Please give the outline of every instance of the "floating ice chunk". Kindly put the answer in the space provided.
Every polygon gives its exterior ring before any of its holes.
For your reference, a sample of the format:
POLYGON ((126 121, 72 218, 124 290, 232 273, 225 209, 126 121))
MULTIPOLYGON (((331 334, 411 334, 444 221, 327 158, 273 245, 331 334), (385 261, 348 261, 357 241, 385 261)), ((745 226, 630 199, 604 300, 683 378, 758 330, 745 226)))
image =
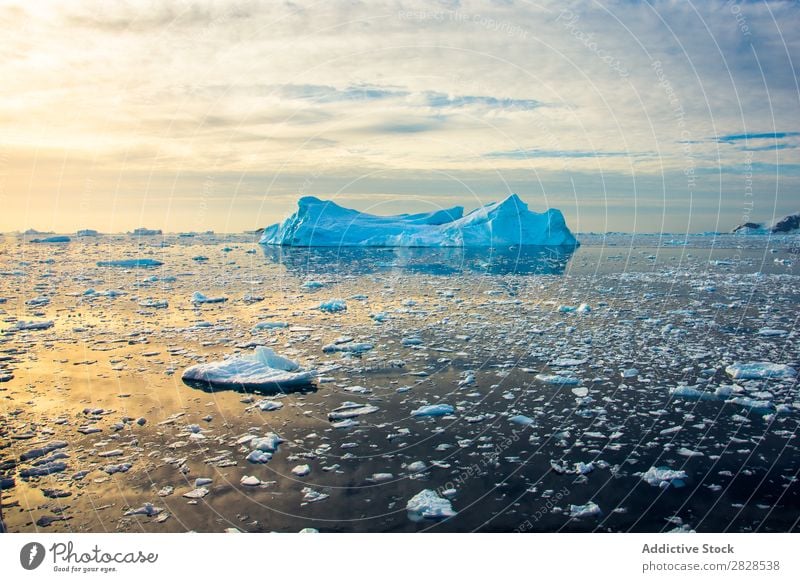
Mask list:
POLYGON ((716 399, 716 395, 713 393, 701 390, 691 386, 678 386, 669 389, 670 395, 683 398, 697 400, 712 400, 716 399))
POLYGON ((767 413, 775 411, 773 403, 767 400, 759 400, 748 397, 741 396, 724 401, 727 403, 741 406, 752 410, 756 412, 763 412, 767 413))
POLYGON ((247 455, 246 460, 251 463, 258 464, 262 464, 266 463, 270 461, 272 457, 272 453, 258 450, 253 450, 247 455))
POLYGON ((191 298, 191 302, 195 304, 209 304, 222 303, 227 301, 227 297, 208 297, 199 291, 195 291, 191 298))
POLYGON ((574 473, 581 475, 585 475, 593 472, 595 467, 593 462, 586 463, 582 462, 579 462, 574 465, 574 473))
POLYGON ((310 385, 316 376, 316 372, 302 370, 298 363, 278 355, 272 349, 265 347, 258 347, 252 355, 231 358, 218 362, 194 365, 184 371, 182 377, 184 381, 195 382, 207 385, 211 388, 248 388, 278 390, 310 385))
POLYGON ((653 486, 657 486, 661 488, 668 488, 670 485, 677 488, 685 486, 684 480, 688 478, 686 472, 682 470, 673 470, 663 466, 661 467, 652 467, 641 476, 642 480, 653 486))
POLYGON ((300 286, 303 288, 309 290, 313 290, 318 289, 324 287, 324 284, 318 281, 312 280, 310 280, 305 282, 300 286))
POLYGON ((639 372, 639 370, 635 368, 628 368, 630 369, 626 369, 621 372, 621 376, 624 378, 634 378, 638 376, 639 372))
POLYGON ((106 261, 101 261, 97 262, 97 266, 104 267, 140 268, 150 268, 163 265, 163 262, 149 258, 141 258, 137 259, 126 259, 106 261))
POLYGON ((254 450, 264 451, 272 453, 277 451, 279 444, 285 441, 275 433, 268 433, 263 437, 255 437, 249 441, 249 446, 254 450))
POLYGON ((283 407, 283 403, 273 400, 265 399, 257 402, 255 405, 257 407, 262 411, 272 411, 279 410, 283 407))
POLYGON ((206 496, 209 492, 208 488, 200 487, 183 494, 183 498, 194 499, 200 499, 206 496))
POLYGON ((29 450, 19 456, 21 461, 26 461, 38 458, 46 455, 53 451, 67 447, 68 443, 65 441, 51 441, 43 446, 29 450))
POLYGON ((270 329, 287 328, 289 323, 277 321, 268 321, 266 322, 260 322, 253 326, 252 330, 253 332, 265 329, 270 329))
POLYGON ((544 383, 558 385, 576 385, 580 383, 580 379, 573 377, 557 375, 545 374, 536 374, 535 379, 544 383))
POLYGON ((345 402, 343 405, 335 409, 329 413, 328 417, 330 421, 337 421, 354 418, 355 417, 373 413, 379 410, 378 406, 364 404, 360 404, 352 402, 345 402))
POLYGON ((123 515, 126 516, 144 515, 150 517, 160 514, 165 508, 157 507, 150 503, 145 503, 144 505, 138 508, 126 511, 123 515))
POLYGON ((329 299, 331 300, 322 301, 317 308, 321 311, 328 313, 334 313, 343 312, 347 310, 346 302, 341 299, 329 299))
POLYGON ((301 492, 304 494, 303 499, 305 502, 312 503, 323 501, 329 497, 329 495, 325 493, 317 491, 309 487, 304 487, 301 492))
POLYGON ((26 331, 45 330, 54 326, 54 322, 50 320, 34 320, 32 321, 18 321, 9 329, 16 331, 26 331))
POLYGON ((281 223, 265 228, 259 243, 269 245, 322 246, 473 247, 482 247, 518 245, 577 246, 577 241, 567 227, 563 215, 559 210, 551 209, 541 214, 530 211, 527 206, 515 193, 501 201, 478 208, 464 216, 461 207, 414 215, 377 216, 342 207, 332 202, 310 197, 299 198, 297 211, 281 223))
POLYGON ((412 521, 417 521, 424 518, 431 519, 440 519, 455 516, 457 512, 453 510, 452 505, 450 501, 440 496, 433 490, 425 489, 410 499, 407 503, 407 509, 409 517, 412 521))
POLYGON ((369 479, 370 481, 375 482, 382 482, 392 480, 395 476, 391 473, 374 473, 369 479))
POLYGON ((442 416, 454 413, 454 409, 451 405, 443 404, 437 404, 435 405, 428 405, 422 406, 411 412, 411 415, 416 417, 425 416, 442 416))
POLYGON ((240 485, 251 487, 260 486, 262 482, 257 477, 251 476, 243 476, 240 481, 240 485))
POLYGON ((726 371, 733 379, 771 379, 794 378, 797 374, 796 370, 790 366, 783 364, 776 364, 765 362, 753 362, 751 363, 736 363, 726 367, 726 371))
POLYGON ((302 477, 307 475, 311 472, 311 468, 307 463, 302 465, 298 465, 294 467, 291 471, 295 476, 302 477))
POLYGON ((374 348, 374 344, 363 342, 359 343, 353 342, 354 343, 337 344, 333 343, 323 346, 323 352, 328 353, 334 353, 338 352, 347 353, 356 353, 354 354, 363 353, 371 350, 374 348))
POLYGON ((71 237, 62 235, 56 235, 58 236, 53 236, 40 239, 33 239, 29 242, 36 243, 67 243, 71 242, 71 237))
POLYGON ((535 424, 534 419, 524 415, 515 415, 509 418, 509 422, 523 426, 529 426, 535 424))
POLYGON ((139 306, 146 308, 163 309, 168 307, 168 300, 162 300, 148 299, 139 302, 139 306))
POLYGON ((584 505, 570 505, 569 513, 571 517, 575 518, 594 517, 598 517, 602 515, 602 512, 599 506, 595 503, 591 501, 584 505))
POLYGON ((426 464, 422 461, 415 461, 407 465, 407 470, 412 473, 417 473, 426 471, 428 468, 426 464))
POLYGON ((49 475, 51 474, 60 472, 66 470, 67 464, 62 461, 54 461, 37 466, 20 470, 20 477, 24 479, 49 475))
POLYGON ((588 362, 588 358, 568 358, 559 358, 553 361, 548 365, 558 367, 573 367, 582 365, 588 362))
POLYGON ((585 303, 581 303, 576 310, 577 313, 581 313, 583 314, 588 313, 592 311, 592 309, 589 305, 585 303))

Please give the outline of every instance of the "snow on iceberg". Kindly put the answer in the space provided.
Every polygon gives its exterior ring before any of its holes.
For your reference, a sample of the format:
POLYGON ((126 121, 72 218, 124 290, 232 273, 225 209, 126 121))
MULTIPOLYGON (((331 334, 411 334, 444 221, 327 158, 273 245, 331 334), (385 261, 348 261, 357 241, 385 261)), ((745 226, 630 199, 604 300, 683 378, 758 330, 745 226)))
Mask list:
POLYGON ((567 227, 561 211, 552 208, 542 213, 532 212, 516 194, 512 194, 503 201, 486 205, 464 215, 462 207, 454 207, 429 213, 386 216, 373 215, 342 207, 331 201, 324 201, 314 197, 299 198, 297 211, 282 222, 265 228, 260 241, 262 245, 311 246, 443 247, 482 247, 520 245, 553 246, 578 246, 578 242, 567 227))
POLYGON ((252 355, 231 358, 221 361, 194 365, 184 371, 182 379, 187 382, 194 382, 210 388, 223 389, 228 388, 239 389, 280 390, 310 385, 316 376, 316 372, 301 369, 298 363, 278 355, 268 347, 258 347, 252 355))

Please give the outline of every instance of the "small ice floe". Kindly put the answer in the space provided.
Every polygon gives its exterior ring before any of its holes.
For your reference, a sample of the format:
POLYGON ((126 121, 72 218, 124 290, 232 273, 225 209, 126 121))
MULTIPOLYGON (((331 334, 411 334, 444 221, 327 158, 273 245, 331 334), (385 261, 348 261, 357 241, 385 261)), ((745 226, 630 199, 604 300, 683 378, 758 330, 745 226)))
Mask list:
POLYGON ((45 456, 51 452, 68 446, 67 441, 52 441, 42 446, 28 450, 20 455, 20 460, 26 461, 45 456))
POLYGON ((302 465, 298 465, 294 467, 291 471, 294 475, 298 477, 302 477, 310 474, 311 470, 310 466, 307 463, 302 465))
POLYGON ((407 503, 406 507, 409 519, 413 521, 418 521, 422 519, 439 519, 453 517, 458 513, 452 509, 452 505, 450 501, 440 496, 433 490, 425 489, 410 499, 407 503))
POLYGON ((395 476, 391 473, 373 473, 368 479, 369 481, 377 483, 382 482, 393 480, 395 476))
POLYGON ((523 415, 514 415, 509 418, 509 422, 523 426, 530 426, 535 424, 535 420, 527 416, 523 415))
POLYGON ((45 296, 39 296, 25 301, 25 305, 32 307, 40 307, 48 305, 50 302, 50 298, 45 296))
POLYGON ((641 474, 641 478, 650 485, 659 487, 665 489, 671 486, 677 488, 683 487, 687 478, 686 472, 682 470, 673 470, 663 466, 661 467, 651 467, 645 473, 641 474))
POLYGON ((314 290, 319 289, 325 286, 324 283, 314 280, 310 280, 305 282, 300 287, 307 290, 314 290))
POLYGON ((406 347, 421 345, 424 343, 421 337, 415 336, 408 336, 410 337, 405 337, 401 339, 401 344, 406 347))
POLYGON ((68 243, 72 240, 69 236, 61 235, 54 236, 49 237, 32 239, 30 242, 35 243, 68 243))
POLYGON ((309 533, 319 533, 319 530, 315 528, 307 527, 306 528, 302 528, 298 533, 308 534, 309 533))
POLYGON ((683 385, 675 387, 669 389, 669 393, 671 396, 694 400, 715 400, 717 397, 715 393, 700 390, 693 386, 687 386, 683 385))
POLYGON ((16 322, 8 331, 28 331, 45 330, 53 327, 54 323, 50 320, 43 320, 21 321, 22 320, 16 322))
POLYGON ((330 496, 325 493, 317 491, 309 487, 304 487, 302 490, 304 502, 313 503, 322 501, 328 498, 330 496))
POLYGON ((428 405, 422 406, 411 412, 411 416, 419 417, 426 416, 442 416, 454 413, 453 406, 445 404, 437 404, 435 405, 428 405))
POLYGON ((62 461, 55 461, 28 468, 25 468, 20 471, 20 477, 24 479, 35 477, 45 476, 64 471, 68 465, 62 461))
POLYGON ((335 409, 328 414, 329 421, 339 421, 377 412, 379 409, 377 406, 352 402, 346 402, 335 409))
POLYGON ((576 385, 580 383, 580 379, 574 377, 550 374, 536 374, 535 379, 539 381, 547 384, 560 385, 576 385))
POLYGON ((286 328, 288 327, 288 323, 280 321, 266 321, 257 323, 250 331, 255 332, 262 330, 266 330, 286 328))
POLYGON ((222 303, 227 301, 227 297, 220 296, 218 297, 208 297, 199 291, 195 291, 192 295, 190 301, 195 304, 211 304, 222 303))
POLYGON ((279 410, 283 407, 283 403, 278 401, 266 399, 263 399, 257 402, 253 405, 258 408, 262 411, 272 411, 279 410))
POLYGON ((634 378, 638 376, 639 372, 639 370, 635 368, 628 368, 630 369, 626 369, 621 372, 621 376, 624 378, 634 378))
POLYGON ((118 464, 112 464, 102 467, 102 470, 106 473, 110 475, 121 473, 126 473, 132 468, 132 463, 122 463, 118 464))
POLYGON ((336 313, 343 312, 347 310, 346 302, 341 299, 331 299, 329 300, 323 301, 318 305, 318 309, 323 312, 328 313, 336 313))
POLYGON ((174 492, 174 488, 175 487, 168 485, 163 487, 156 493, 160 497, 166 497, 172 495, 174 492))
POLYGON ((139 306, 144 308, 163 309, 168 308, 168 300, 163 300, 147 299, 139 302, 139 306))
POLYGON ((127 516, 131 516, 142 515, 150 517, 155 516, 161 513, 165 508, 157 507, 150 503, 146 503, 140 507, 135 509, 131 509, 127 511, 122 515, 127 516))
POLYGON ((252 476, 243 476, 240 481, 241 485, 249 487, 256 487, 261 485, 262 481, 256 477, 252 476))
POLYGON ((310 385, 316 376, 315 371, 301 369, 298 363, 278 355, 271 349, 263 346, 256 348, 255 352, 251 355, 230 358, 222 361, 195 365, 183 371, 182 380, 189 382, 196 382, 211 388, 218 388, 274 390, 280 390, 310 385))
POLYGON ((204 487, 199 487, 201 488, 196 488, 188 492, 183 494, 183 498, 194 499, 200 499, 204 497, 209 493, 208 489, 204 487))
POLYGON ((744 407, 759 413, 767 413, 774 412, 775 408, 772 402, 768 400, 760 400, 749 397, 741 396, 729 399, 724 402, 727 404, 732 404, 744 407))
POLYGON ((734 379, 742 380, 745 379, 777 379, 794 378, 797 374, 796 370, 792 367, 784 364, 777 364, 765 362, 753 362, 751 363, 735 363, 725 368, 726 372, 734 379))
POLYGON ((194 484, 195 488, 199 488, 212 483, 214 479, 208 478, 196 478, 194 484))
POLYGON ((347 343, 341 344, 333 343, 323 346, 322 350, 326 353, 336 353, 336 352, 360 354, 371 350, 375 347, 373 344, 364 342, 358 343, 354 342, 352 343, 347 343))
POLYGON ((602 516, 602 512, 599 506, 595 503, 591 501, 583 505, 570 505, 569 512, 570 517, 574 518, 597 517, 602 516))
POLYGON ((164 265, 161 261, 149 258, 139 258, 137 259, 128 259, 104 261, 97 262, 97 266, 104 267, 138 268, 150 268, 164 265))

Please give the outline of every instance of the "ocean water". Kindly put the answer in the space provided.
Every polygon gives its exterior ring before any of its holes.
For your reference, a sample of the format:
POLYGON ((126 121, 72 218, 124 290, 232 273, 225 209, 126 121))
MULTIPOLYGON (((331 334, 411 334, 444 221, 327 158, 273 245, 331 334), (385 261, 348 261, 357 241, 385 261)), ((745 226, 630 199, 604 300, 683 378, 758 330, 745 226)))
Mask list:
POLYGON ((798 370, 798 237, 642 235, 583 235, 579 249, 316 249, 259 247, 250 236, 199 236, 191 237, 87 237, 60 244, 38 244, 14 235, 0 239, 0 466, 3 520, 10 531, 298 531, 306 527, 326 531, 797 531, 800 517, 798 434, 800 395, 791 369, 798 370), (315 384, 286 394, 228 390, 182 382, 186 367, 253 352, 264 345, 320 374, 315 384), (455 515, 436 519, 408 511, 408 501, 426 489, 447 500, 455 515), (249 463, 250 439, 274 433, 283 440, 267 463, 249 463), (783 364, 784 375, 757 379, 733 378, 735 363, 783 364), (328 413, 350 402, 367 407, 349 428, 336 428, 328 413), (147 258, 163 264, 148 268, 98 266, 98 262, 147 258), (451 405, 452 412, 436 418, 411 415, 423 405, 451 405), (336 298, 344 301, 347 310, 329 314, 318 306, 336 298), (372 345, 353 353, 323 351, 329 345, 372 345), (194 292, 227 300, 203 304, 191 301, 194 292))

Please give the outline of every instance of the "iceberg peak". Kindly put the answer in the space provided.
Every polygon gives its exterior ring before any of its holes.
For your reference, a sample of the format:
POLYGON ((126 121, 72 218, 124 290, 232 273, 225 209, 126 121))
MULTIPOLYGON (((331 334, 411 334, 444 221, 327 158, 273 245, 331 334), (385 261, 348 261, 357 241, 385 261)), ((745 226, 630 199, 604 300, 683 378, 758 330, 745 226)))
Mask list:
POLYGON ((568 228, 561 212, 554 208, 541 213, 530 211, 527 204, 517 194, 513 193, 502 200, 477 208, 465 215, 463 207, 458 206, 425 213, 384 216, 371 214, 343 207, 332 201, 323 200, 313 196, 303 196, 298 201, 298 210, 280 223, 264 228, 260 243, 266 245, 339 247, 344 246, 407 247, 484 247, 521 245, 542 246, 578 246, 578 242, 568 228))

